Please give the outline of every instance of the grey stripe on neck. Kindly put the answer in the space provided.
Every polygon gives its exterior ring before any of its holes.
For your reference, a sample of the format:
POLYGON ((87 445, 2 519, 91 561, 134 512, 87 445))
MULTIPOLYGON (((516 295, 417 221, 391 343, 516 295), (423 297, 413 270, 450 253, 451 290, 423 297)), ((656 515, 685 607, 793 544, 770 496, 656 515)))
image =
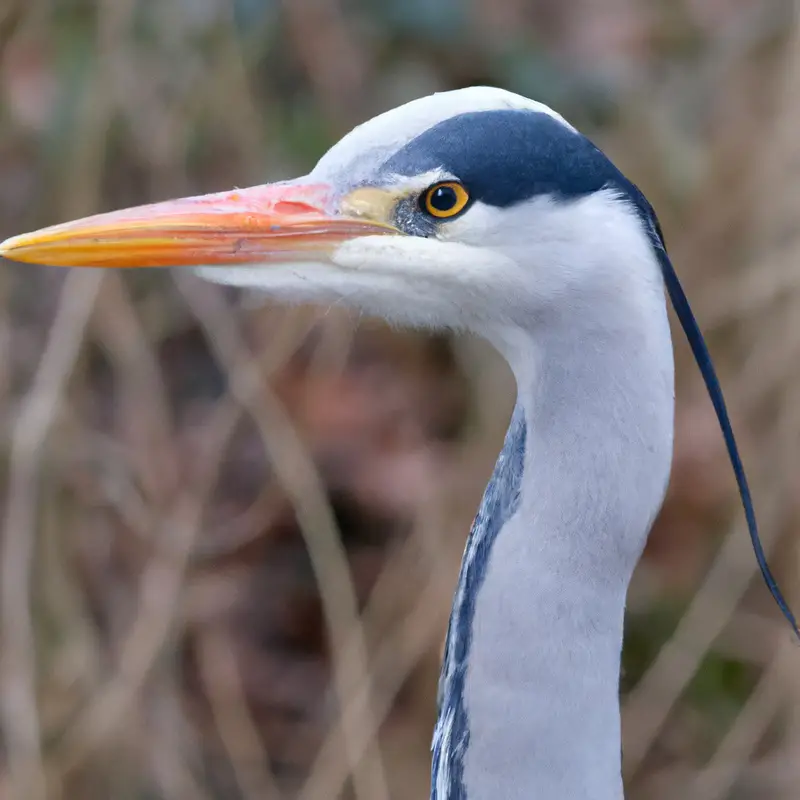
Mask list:
POLYGON ((439 688, 439 711, 433 739, 431 800, 467 800, 463 780, 464 757, 469 743, 469 722, 464 702, 464 683, 471 641, 476 599, 485 576, 492 546, 506 521, 512 517, 518 507, 526 441, 526 422, 523 408, 516 404, 504 444, 475 518, 466 544, 449 624, 439 688))

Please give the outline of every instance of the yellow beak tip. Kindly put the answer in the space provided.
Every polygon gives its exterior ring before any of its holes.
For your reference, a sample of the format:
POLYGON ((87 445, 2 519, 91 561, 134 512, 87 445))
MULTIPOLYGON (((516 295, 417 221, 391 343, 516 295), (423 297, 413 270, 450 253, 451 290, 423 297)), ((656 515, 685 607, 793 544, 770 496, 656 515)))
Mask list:
POLYGON ((36 260, 37 255, 41 256, 42 254, 36 246, 38 241, 29 234, 23 234, 8 238, 0 243, 0 257, 13 261, 24 263, 41 263, 36 260))
POLYGON ((25 237, 19 235, 8 238, 0 243, 0 256, 6 257, 21 245, 25 237))

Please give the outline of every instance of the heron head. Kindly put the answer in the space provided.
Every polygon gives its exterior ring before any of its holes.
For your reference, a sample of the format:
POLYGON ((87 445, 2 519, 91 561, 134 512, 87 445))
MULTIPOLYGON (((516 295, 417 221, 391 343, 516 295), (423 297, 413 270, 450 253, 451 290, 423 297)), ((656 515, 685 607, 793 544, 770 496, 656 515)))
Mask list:
POLYGON ((758 563, 767 585, 800 639, 800 630, 771 573, 759 539, 751 498, 720 388, 707 347, 663 245, 655 215, 640 191, 588 140, 548 107, 498 88, 474 87, 425 97, 385 113, 356 128, 329 150, 309 174, 293 181, 159 203, 91 217, 11 238, 0 245, 0 255, 15 261, 66 266, 123 267, 190 267, 209 280, 260 290, 282 301, 344 304, 403 324, 471 330, 489 337, 513 362, 520 327, 526 330, 525 347, 554 332, 557 340, 565 330, 570 348, 609 347, 610 332, 641 343, 642 351, 660 355, 671 377, 671 352, 664 300, 666 286, 713 401, 735 471, 758 563))
POLYGON ((620 267, 651 249, 637 193, 597 148, 548 107, 508 92, 484 86, 424 97, 383 114, 356 128, 326 153, 311 173, 296 180, 159 203, 95 216, 9 239, 0 246, 0 252, 11 260, 68 266, 133 267, 192 267, 208 280, 258 289, 284 301, 342 303, 404 324, 484 330, 488 325, 533 324, 547 314, 603 302, 605 296, 618 305, 630 281, 656 282, 658 270, 629 270, 620 267))

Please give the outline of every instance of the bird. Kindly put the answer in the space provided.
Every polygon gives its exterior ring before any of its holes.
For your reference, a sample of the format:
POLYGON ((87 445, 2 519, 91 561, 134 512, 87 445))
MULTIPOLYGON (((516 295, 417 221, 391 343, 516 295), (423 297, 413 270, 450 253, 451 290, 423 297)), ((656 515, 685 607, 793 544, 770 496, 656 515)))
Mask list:
POLYGON ((433 741, 430 797, 436 800, 519 800, 538 797, 566 800, 619 800, 624 796, 619 687, 627 589, 666 491, 671 469, 675 404, 673 348, 666 298, 672 302, 713 402, 734 471, 759 567, 769 589, 796 634, 798 625, 769 568, 758 534, 751 495, 714 364, 667 251, 657 216, 643 194, 591 140, 550 107, 502 88, 473 86, 416 98, 354 128, 325 153, 309 173, 296 179, 109 212, 13 237, 0 245, 0 254, 12 261, 74 267, 188 267, 207 280, 251 290, 285 303, 340 304, 403 326, 478 334, 509 362, 518 391, 505 440, 466 542, 446 636, 433 741))

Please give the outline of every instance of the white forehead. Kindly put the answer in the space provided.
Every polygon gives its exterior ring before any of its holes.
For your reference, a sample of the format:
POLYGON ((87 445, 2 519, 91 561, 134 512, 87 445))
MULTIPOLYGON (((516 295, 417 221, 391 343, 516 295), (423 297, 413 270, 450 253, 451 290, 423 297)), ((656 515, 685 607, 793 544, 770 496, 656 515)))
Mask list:
POLYGON ((416 99, 379 115, 356 127, 329 150, 320 160, 311 174, 314 178, 334 182, 346 175, 349 182, 356 183, 371 172, 391 154, 431 127, 451 117, 470 112, 517 109, 545 113, 573 130, 572 126, 560 115, 545 105, 509 91, 492 87, 477 86, 439 93, 416 99))

